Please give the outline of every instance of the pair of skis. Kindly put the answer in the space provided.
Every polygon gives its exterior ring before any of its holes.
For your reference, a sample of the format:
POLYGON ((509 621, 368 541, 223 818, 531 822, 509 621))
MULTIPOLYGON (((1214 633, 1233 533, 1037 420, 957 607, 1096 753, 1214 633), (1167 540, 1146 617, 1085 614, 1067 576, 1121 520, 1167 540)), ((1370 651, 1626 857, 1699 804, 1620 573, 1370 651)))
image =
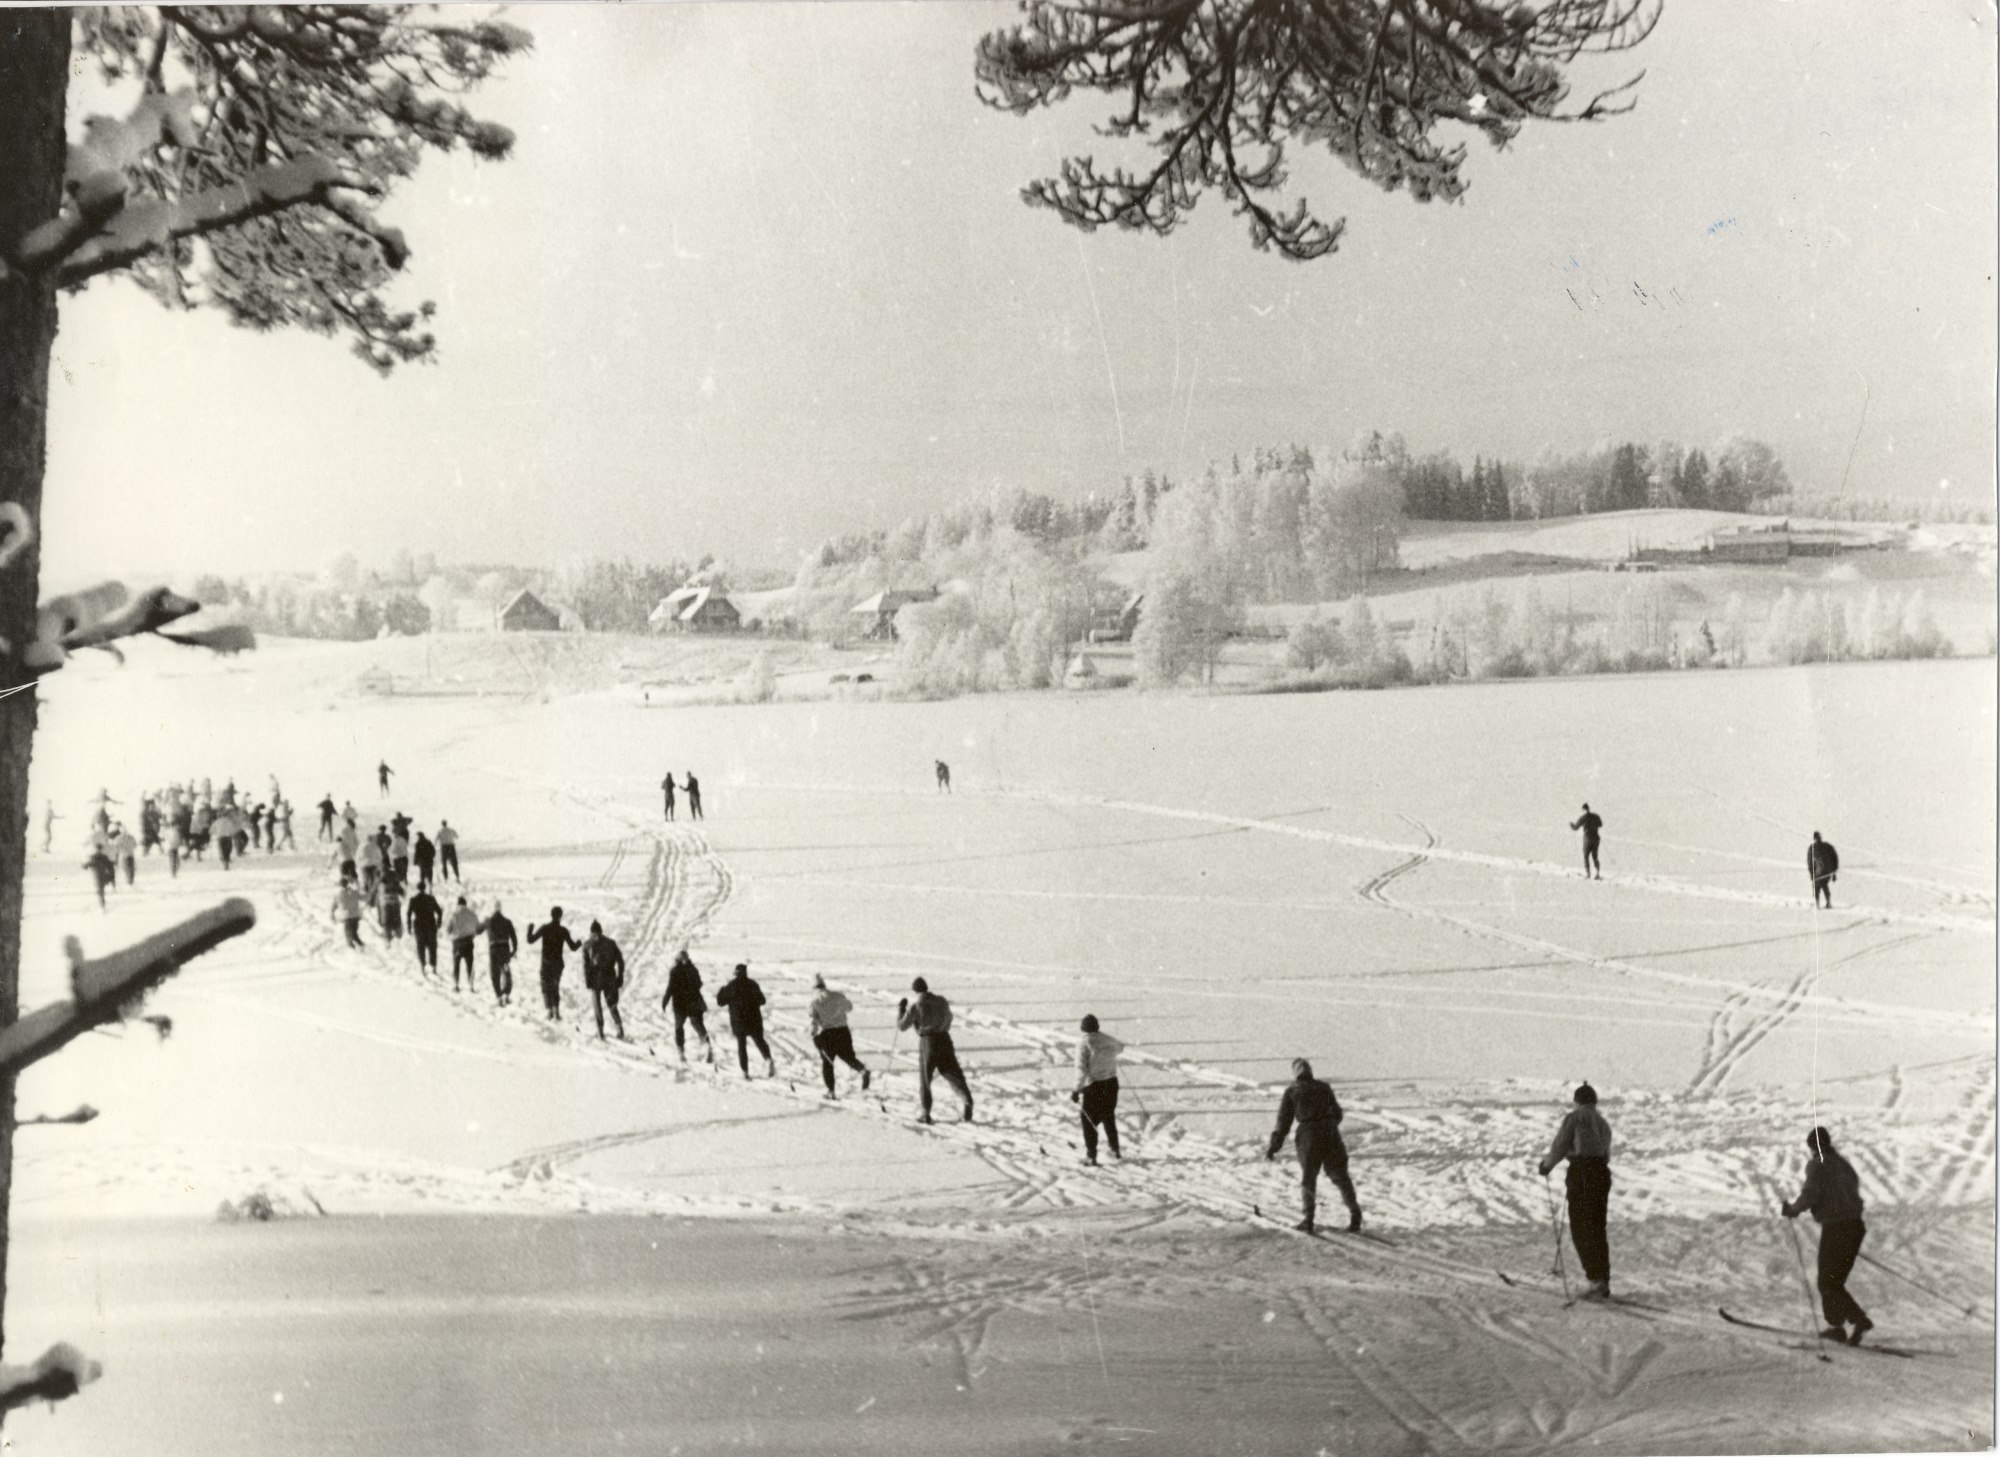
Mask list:
MULTIPOLYGON (((1914 1359, 1918 1353, 1904 1348, 1879 1344, 1851 1345, 1843 1341, 1820 1338, 1811 1346, 1799 1341, 1789 1343, 1792 1348, 1814 1352, 1823 1362, 1832 1360, 1827 1353, 1829 1348, 1903 1359, 1914 1359)), ((1797 1329, 1751 1320, 1733 1313, 1726 1308, 1718 1307, 1718 1314, 1725 1321, 1735 1326, 1793 1338, 1799 1334, 1797 1329)))

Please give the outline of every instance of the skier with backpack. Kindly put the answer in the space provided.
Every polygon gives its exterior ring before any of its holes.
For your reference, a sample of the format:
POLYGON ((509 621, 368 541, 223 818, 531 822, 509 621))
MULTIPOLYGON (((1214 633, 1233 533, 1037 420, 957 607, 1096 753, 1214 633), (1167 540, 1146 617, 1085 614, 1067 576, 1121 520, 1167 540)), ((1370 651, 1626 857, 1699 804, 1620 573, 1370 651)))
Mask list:
POLYGON ((1303 1218, 1296 1227, 1309 1234, 1316 1232, 1317 1182, 1322 1171, 1340 1192, 1349 1214, 1348 1232, 1360 1232, 1363 1217, 1349 1173, 1346 1148, 1338 1130, 1344 1114, 1329 1084, 1314 1077, 1310 1061, 1300 1057, 1291 1064, 1295 1077, 1281 1098, 1276 1126, 1267 1143, 1266 1160, 1275 1160, 1296 1125, 1295 1148, 1300 1165, 1303 1218))

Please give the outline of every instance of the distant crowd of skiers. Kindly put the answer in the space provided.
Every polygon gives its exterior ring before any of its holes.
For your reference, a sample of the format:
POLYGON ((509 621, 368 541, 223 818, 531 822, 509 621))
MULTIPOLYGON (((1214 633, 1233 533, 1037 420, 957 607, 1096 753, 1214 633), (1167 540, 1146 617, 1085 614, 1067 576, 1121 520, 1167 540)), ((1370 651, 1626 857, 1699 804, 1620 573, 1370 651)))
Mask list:
MULTIPOLYGON (((202 860, 213 849, 224 869, 253 849, 270 853, 296 847, 292 827, 293 808, 273 776, 262 800, 239 793, 232 778, 216 791, 212 779, 191 780, 145 791, 138 797, 136 837, 122 816, 114 817, 111 807, 124 805, 103 788, 91 801, 84 867, 90 873, 100 908, 106 908, 106 892, 116 886, 120 870, 128 889, 136 884, 138 860, 159 851, 168 865, 170 878, 177 877, 184 859, 202 860)), ((43 817, 44 853, 52 852, 56 822, 64 818, 48 800, 43 817)))

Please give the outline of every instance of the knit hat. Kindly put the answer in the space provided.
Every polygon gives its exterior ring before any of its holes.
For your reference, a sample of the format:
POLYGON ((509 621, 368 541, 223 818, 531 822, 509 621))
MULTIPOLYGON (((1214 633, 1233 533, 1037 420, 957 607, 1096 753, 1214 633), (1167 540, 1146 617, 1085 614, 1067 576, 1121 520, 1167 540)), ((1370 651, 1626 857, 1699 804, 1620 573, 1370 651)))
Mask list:
POLYGON ((1298 1058, 1293 1060, 1291 1065, 1295 1075, 1304 1078, 1311 1078, 1313 1074, 1311 1065, 1306 1058, 1298 1058))
POLYGON ((922 993, 928 993, 928 983, 923 977, 919 976, 913 980, 911 988, 913 992, 922 993))
POLYGON ((1573 1096, 1574 1102, 1579 1105, 1594 1106, 1599 1099, 1596 1091, 1587 1081, 1580 1084, 1576 1089, 1573 1096))
POLYGON ((1818 1156, 1824 1157, 1825 1153, 1834 1147, 1830 1132, 1823 1126, 1815 1126, 1806 1139, 1807 1146, 1818 1156))
POLYGON ((1085 1033, 1097 1033, 1101 1028, 1098 1020, 1093 1014, 1086 1014, 1081 1020, 1080 1029, 1085 1033))
POLYGON ((825 990, 825 983, 823 974, 815 974, 813 980, 813 984, 816 989, 825 990))

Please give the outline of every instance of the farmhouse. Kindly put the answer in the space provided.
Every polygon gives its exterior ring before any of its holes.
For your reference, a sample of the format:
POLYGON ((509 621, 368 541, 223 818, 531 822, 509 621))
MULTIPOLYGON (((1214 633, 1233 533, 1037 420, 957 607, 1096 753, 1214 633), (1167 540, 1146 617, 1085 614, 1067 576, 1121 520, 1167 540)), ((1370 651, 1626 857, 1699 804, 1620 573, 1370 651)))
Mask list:
POLYGON ((1093 643, 1125 642, 1130 640, 1138 624, 1144 600, 1144 593, 1135 593, 1114 613, 1101 613, 1095 619, 1087 639, 1093 643))
POLYGON ((934 601, 940 594, 935 586, 921 589, 898 589, 879 592, 850 608, 850 614, 870 619, 863 632, 864 637, 880 640, 895 640, 894 618, 901 608, 910 604, 934 601))
POLYGON ((559 615, 526 589, 522 589, 498 610, 498 620, 501 631, 558 631, 562 625, 559 615))
POLYGON ((664 631, 670 627, 678 631, 709 632, 735 631, 740 627, 740 614, 726 596, 708 585, 696 586, 683 586, 661 600, 649 615, 648 622, 656 631, 664 631))

